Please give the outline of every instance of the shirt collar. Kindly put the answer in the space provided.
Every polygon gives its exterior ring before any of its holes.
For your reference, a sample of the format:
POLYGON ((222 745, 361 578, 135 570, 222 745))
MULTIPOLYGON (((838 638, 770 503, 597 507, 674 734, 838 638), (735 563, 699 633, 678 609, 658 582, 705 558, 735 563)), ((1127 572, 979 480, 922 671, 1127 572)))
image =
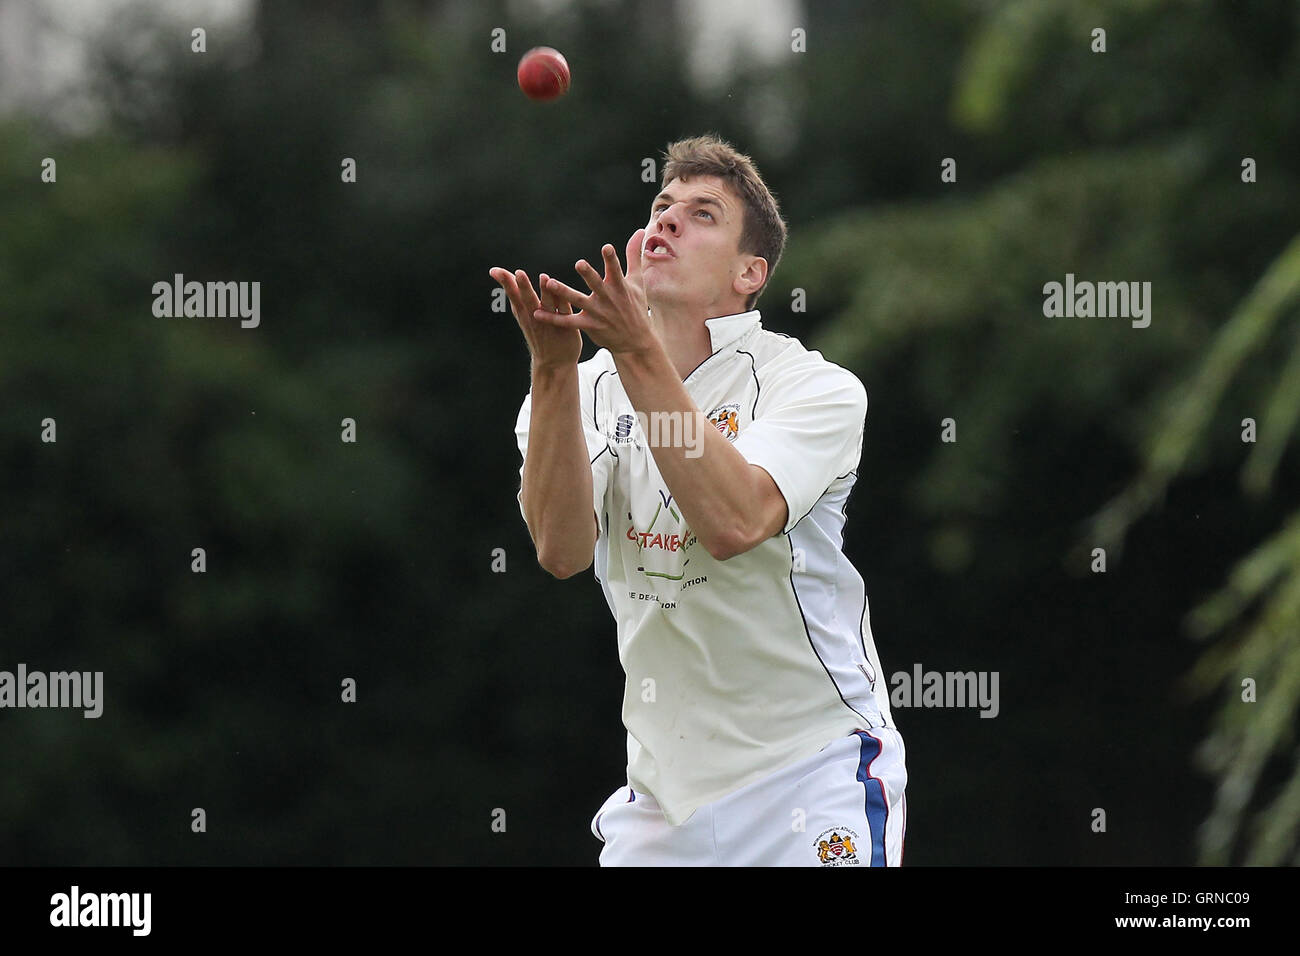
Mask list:
POLYGON ((705 324, 710 334, 712 351, 715 353, 735 342, 752 328, 760 324, 761 316, 757 309, 750 311, 705 319, 705 324))

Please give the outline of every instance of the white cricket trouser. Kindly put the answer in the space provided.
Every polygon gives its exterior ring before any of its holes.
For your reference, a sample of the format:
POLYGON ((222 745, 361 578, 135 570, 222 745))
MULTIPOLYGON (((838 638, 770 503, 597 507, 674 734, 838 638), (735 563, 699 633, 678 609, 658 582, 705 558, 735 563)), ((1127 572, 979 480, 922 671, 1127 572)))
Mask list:
POLYGON ((836 739, 815 754, 699 808, 677 828, 669 825, 652 796, 625 785, 610 795, 592 819, 591 832, 604 843, 599 859, 601 866, 901 866, 906 822, 906 788, 905 749, 901 735, 892 728, 875 728, 836 739))

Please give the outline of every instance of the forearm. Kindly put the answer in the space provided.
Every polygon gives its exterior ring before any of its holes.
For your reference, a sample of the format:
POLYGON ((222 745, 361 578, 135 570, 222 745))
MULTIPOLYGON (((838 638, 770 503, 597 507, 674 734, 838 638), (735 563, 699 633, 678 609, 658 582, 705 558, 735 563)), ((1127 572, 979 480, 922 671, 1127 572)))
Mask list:
POLYGON ((558 577, 567 577, 591 566, 596 532, 592 503, 592 473, 581 420, 577 364, 555 368, 534 366, 532 377, 532 404, 528 442, 521 485, 523 512, 542 567, 558 577))
POLYGON ((692 532, 714 557, 738 553, 751 533, 749 523, 755 511, 754 502, 756 494, 752 467, 735 447, 709 422, 693 402, 663 348, 658 344, 642 352, 614 354, 621 385, 651 433, 646 435, 655 462, 692 532))

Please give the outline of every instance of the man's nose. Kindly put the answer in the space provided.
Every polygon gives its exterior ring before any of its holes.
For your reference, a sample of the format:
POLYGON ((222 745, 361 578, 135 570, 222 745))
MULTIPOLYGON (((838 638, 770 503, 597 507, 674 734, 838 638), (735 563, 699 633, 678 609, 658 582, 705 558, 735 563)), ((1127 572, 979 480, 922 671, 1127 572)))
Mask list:
POLYGON ((680 229, 680 204, 672 204, 664 209, 659 216, 659 223, 665 228, 670 229, 675 235, 680 229))

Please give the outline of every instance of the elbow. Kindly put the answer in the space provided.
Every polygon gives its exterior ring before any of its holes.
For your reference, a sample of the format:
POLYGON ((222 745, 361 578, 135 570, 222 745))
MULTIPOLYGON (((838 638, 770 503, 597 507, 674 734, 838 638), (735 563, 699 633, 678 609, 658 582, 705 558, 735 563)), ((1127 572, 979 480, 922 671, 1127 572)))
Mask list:
POLYGON ((551 534, 540 535, 534 531, 534 526, 529 523, 529 532, 532 539, 538 563, 546 572, 558 579, 567 579, 584 571, 593 566, 596 536, 593 532, 589 547, 584 550, 580 545, 575 549, 573 539, 551 534))
POLYGON ((700 542, 713 559, 722 562, 751 550, 755 543, 748 538, 743 529, 737 528, 714 533, 707 538, 701 538, 700 542))
POLYGON ((587 555, 585 559, 570 555, 558 555, 539 550, 538 561, 542 568, 557 579, 563 580, 574 576, 590 568, 593 562, 594 555, 587 555))

